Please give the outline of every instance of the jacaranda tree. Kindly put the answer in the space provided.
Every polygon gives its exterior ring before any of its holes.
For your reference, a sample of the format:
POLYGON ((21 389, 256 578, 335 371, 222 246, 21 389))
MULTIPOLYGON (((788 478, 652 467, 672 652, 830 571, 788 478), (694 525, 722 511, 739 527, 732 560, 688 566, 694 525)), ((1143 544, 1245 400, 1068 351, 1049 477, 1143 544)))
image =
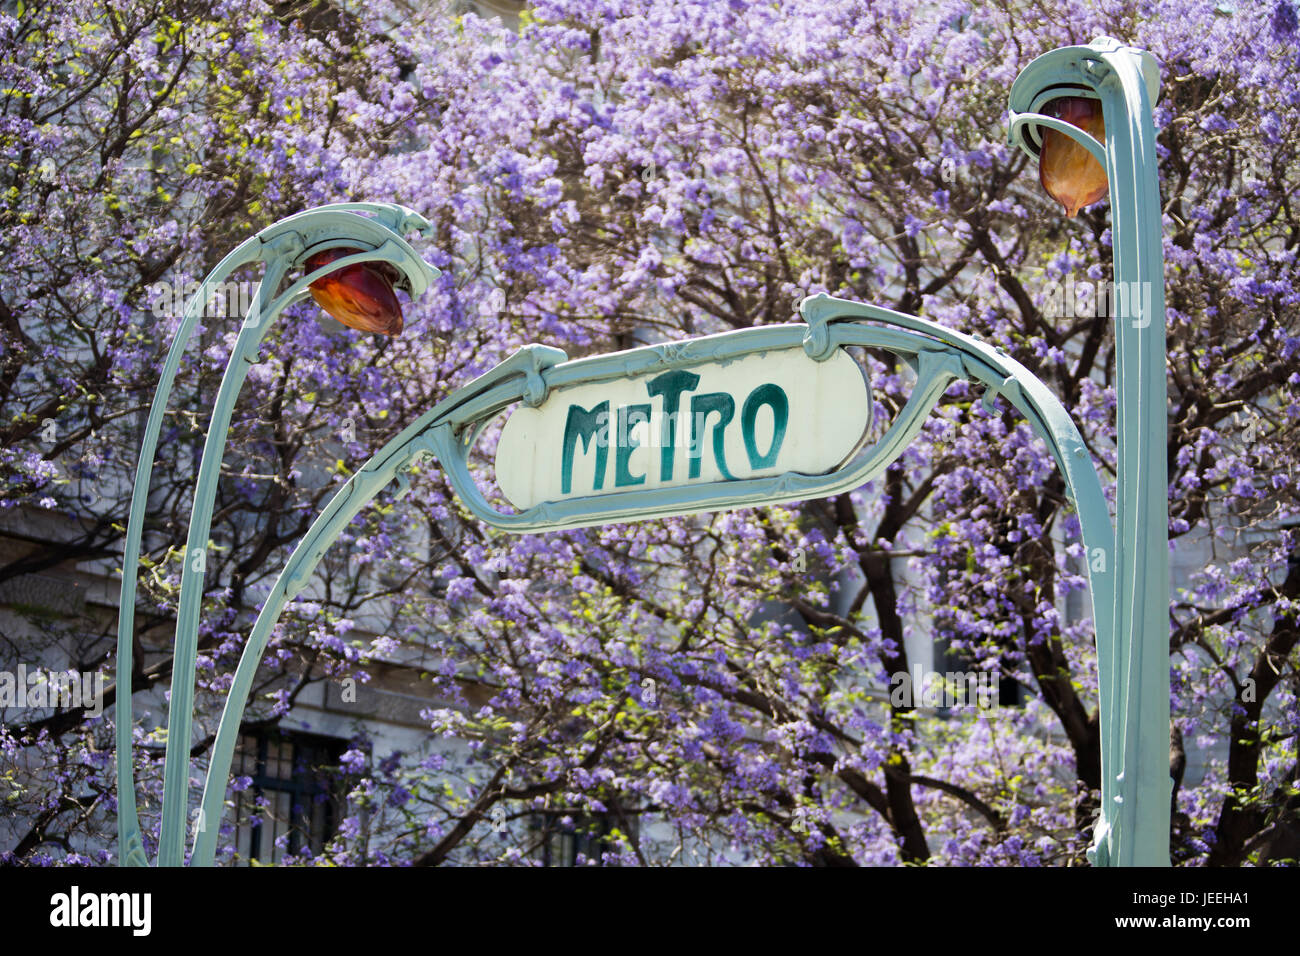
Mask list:
MULTIPOLYGON (((576 355, 794 319, 798 299, 819 290, 920 315, 999 344, 1063 397, 1109 482, 1116 452, 1109 211, 1104 200, 1067 219, 1038 185, 1038 169, 1005 144, 1007 89, 1033 55, 1108 34, 1156 54, 1168 313, 1170 538, 1176 556, 1169 627, 1174 861, 1217 866, 1300 858, 1300 491, 1300 229, 1300 35, 1294 3, 1095 2, 547 0, 531 5, 518 32, 434 5, 74 0, 23 4, 0 18, 0 253, 0 467, 7 527, 52 528, 7 553, 0 582, 76 561, 118 567, 139 430, 179 308, 157 309, 161 288, 182 289, 256 228, 312 205, 348 199, 397 200, 429 217, 436 234, 416 245, 443 275, 393 339, 342 329, 303 305, 272 330, 235 415, 207 566, 196 765, 203 767, 220 702, 249 624, 292 546, 351 469, 441 396, 533 341, 576 355), (1189 750, 1207 766, 1184 786, 1189 750)), ((770 508, 520 538, 486 529, 461 509, 435 463, 423 467, 409 496, 368 509, 322 565, 313 598, 292 604, 267 656, 248 725, 273 726, 312 683, 367 678, 374 661, 426 645, 429 735, 466 744, 450 756, 347 752, 338 772, 348 787, 346 814, 319 862, 410 864, 513 862, 530 858, 524 815, 607 820, 606 857, 623 863, 1080 864, 1101 789, 1095 657, 1078 527, 1051 457, 1019 415, 964 384, 949 389, 922 436, 880 480, 841 497, 770 508), (1000 718, 935 717, 889 695, 891 677, 912 671, 906 636, 929 633, 952 661, 1001 678, 1000 718)), ((6 714, 0 749, 15 862, 77 862, 112 833, 111 719, 70 711, 35 720, 6 714)), ((152 491, 135 674, 116 675, 108 696, 165 686, 194 463, 239 318, 212 316, 180 375, 152 491)), ((33 625, 76 666, 111 668, 112 612, 74 622, 39 617, 33 625)), ((139 713, 136 759, 147 841, 157 828, 163 713, 139 713)), ((861 354, 884 419, 906 401, 912 373, 889 353, 861 354)), ((28 639, 3 642, 7 667, 36 653, 28 639)), ((489 430, 480 476, 491 485, 489 430)))

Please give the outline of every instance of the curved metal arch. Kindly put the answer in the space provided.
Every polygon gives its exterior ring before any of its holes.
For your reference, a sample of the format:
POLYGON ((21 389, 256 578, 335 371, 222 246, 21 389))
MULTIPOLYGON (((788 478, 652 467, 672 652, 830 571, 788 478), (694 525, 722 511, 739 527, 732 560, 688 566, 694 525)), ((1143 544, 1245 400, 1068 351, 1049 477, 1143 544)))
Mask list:
POLYGON ((869 305, 820 295, 804 300, 800 308, 808 323, 752 329, 565 363, 561 350, 530 345, 430 409, 377 452, 334 496, 291 555, 262 608, 237 666, 213 747, 202 800, 203 819, 211 824, 197 834, 191 864, 212 865, 235 745, 253 681, 273 629, 288 601, 305 587, 318 563, 354 517, 396 479, 406 491, 404 469, 424 455, 437 457, 462 502, 482 521, 517 532, 559 530, 643 518, 722 510, 822 496, 853 489, 884 471, 911 442, 950 383, 961 378, 986 385, 986 402, 1000 394, 1027 419, 1055 457, 1079 517, 1084 545, 1089 555, 1102 554, 1102 560, 1088 562, 1099 662, 1099 694, 1105 707, 1114 691, 1107 664, 1112 658, 1111 616, 1113 532, 1101 484, 1081 436, 1060 401, 1031 372, 996 348, 932 322, 869 305), (842 346, 882 347, 904 357, 918 372, 918 381, 902 411, 881 439, 827 476, 795 475, 615 494, 571 502, 548 502, 517 515, 504 515, 490 507, 468 469, 468 452, 486 423, 520 400, 539 403, 551 387, 605 380, 640 370, 695 363, 717 356, 801 345, 826 357, 842 346))
POLYGON ((1047 127, 1071 137, 1087 148, 1104 168, 1107 162, 1105 147, 1092 135, 1068 122, 1041 113, 1029 112, 1014 115, 1009 125, 1009 135, 1024 137, 1024 142, 1029 142, 1029 129, 1036 127, 1047 127))
POLYGON ((408 208, 388 203, 338 203, 315 208, 278 221, 239 245, 212 270, 189 301, 171 344, 152 400, 137 467, 124 548, 116 656, 116 745, 120 866, 147 866, 134 789, 132 692, 134 616, 144 515, 162 421, 182 357, 211 296, 234 271, 261 261, 265 267, 220 386, 205 444, 185 554, 169 710, 160 865, 180 865, 188 796, 188 750, 192 718, 194 661, 197 653, 198 577, 191 562, 192 548, 206 548, 212 498, 233 407, 248 368, 256 362, 259 345, 281 310, 306 295, 308 282, 358 261, 390 261, 403 277, 399 285, 414 298, 423 293, 440 272, 420 259, 403 237, 406 232, 429 230, 428 220, 408 208), (365 251, 342 258, 294 282, 288 290, 263 307, 264 289, 273 294, 286 274, 309 251, 345 244, 365 251))
MULTIPOLYGON (((1009 109, 1012 120, 1008 130, 1008 142, 1019 147, 1032 159, 1038 159, 1042 138, 1032 126, 1036 124, 1048 125, 1088 146, 1085 138, 1097 142, 1088 134, 1068 124, 1066 129, 1042 121, 1040 110, 1048 101, 1063 96, 1082 96, 1105 100, 1100 88, 1105 77, 1114 67, 1116 57, 1131 64, 1135 54, 1140 62, 1134 80, 1141 86, 1149 103, 1154 103, 1160 91, 1159 67, 1151 54, 1125 46, 1116 39, 1102 36, 1089 44, 1056 48, 1035 58, 1017 75, 1009 93, 1009 109), (1030 117, 1037 114, 1028 125, 1014 121, 1020 116, 1030 117)), ((1107 159, 1098 157, 1105 166, 1107 159)))

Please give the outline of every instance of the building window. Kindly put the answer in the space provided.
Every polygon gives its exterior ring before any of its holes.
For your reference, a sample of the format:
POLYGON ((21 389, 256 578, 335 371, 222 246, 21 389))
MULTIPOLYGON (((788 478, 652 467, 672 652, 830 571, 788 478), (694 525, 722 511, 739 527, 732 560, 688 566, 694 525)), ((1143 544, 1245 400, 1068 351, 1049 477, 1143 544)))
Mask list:
MULTIPOLYGON (((535 858, 544 866, 565 867, 594 864, 604 866, 603 855, 617 850, 619 841, 611 835, 620 828, 613 814, 596 814, 586 815, 546 812, 532 815, 529 819, 535 858)), ((635 829, 636 823, 634 818, 630 825, 635 829)), ((635 832, 630 836, 635 840, 635 832)))
POLYGON ((279 864, 286 855, 319 854, 336 828, 339 803, 334 778, 343 742, 331 738, 277 731, 241 736, 234 760, 234 775, 252 778, 250 787, 235 794, 236 852, 232 865, 279 864))
MULTIPOLYGON (((951 647, 947 636, 941 634, 934 640, 934 670, 942 672, 977 672, 981 669, 970 653, 958 651, 951 647)), ((1007 673, 1008 669, 1004 661, 998 678, 998 696, 994 705, 1003 708, 1013 707, 1018 708, 1024 707, 1028 696, 1018 681, 1007 673)), ((945 707, 942 712, 950 713, 945 707)))

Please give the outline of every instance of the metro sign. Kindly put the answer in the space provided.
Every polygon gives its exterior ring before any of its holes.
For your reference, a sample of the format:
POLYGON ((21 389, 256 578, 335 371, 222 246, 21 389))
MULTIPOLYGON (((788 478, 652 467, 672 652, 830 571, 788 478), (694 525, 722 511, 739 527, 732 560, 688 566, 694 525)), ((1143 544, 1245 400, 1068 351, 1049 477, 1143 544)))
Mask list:
MULTIPOLYGON (((247 640, 213 741, 201 811, 208 820, 220 818, 244 709, 278 618, 346 528, 395 479, 399 499, 409 488, 408 470, 430 455, 438 461, 466 512, 493 527, 525 535, 821 498, 863 487, 899 459, 953 381, 980 386, 989 413, 1000 398, 1022 415, 1052 453, 1075 509, 1088 564, 1097 651, 1102 795, 1088 859, 1095 865, 1169 865, 1167 497, 1164 485, 1165 411, 1165 312, 1158 169, 1152 108, 1161 85, 1155 57, 1102 36, 1088 45, 1051 49, 1020 72, 1011 90, 1009 140, 1042 164, 1045 130, 1069 136, 1105 168, 1114 225, 1113 261, 1116 282, 1153 292, 1138 321, 1116 322, 1119 405, 1131 412, 1119 425, 1114 524, 1091 453, 1063 404, 1041 379, 995 346, 917 316, 817 293, 802 300, 797 308, 806 325, 765 326, 576 360, 550 345, 529 344, 428 409, 371 456, 331 497, 278 576, 247 640), (866 445, 872 422, 870 390, 846 348, 883 349, 908 365, 917 377, 909 396, 873 445, 866 445), (1042 109, 1060 97, 1100 99, 1106 143, 1042 109), (487 497, 470 462, 477 442, 503 414, 509 416, 498 439, 496 469, 501 495, 487 497)), ((203 283, 209 291, 249 264, 261 262, 272 289, 314 249, 355 249, 336 265, 388 264, 414 299, 439 275, 403 238, 411 231, 435 232, 423 215, 393 204, 341 203, 293 215, 259 232, 227 255, 203 283)), ((189 799, 189 759, 202 588, 201 571, 186 562, 178 605, 158 865, 182 866, 189 799)), ((283 308, 307 296, 326 266, 301 276, 246 317, 218 392, 198 476, 186 549, 207 542, 226 433, 247 365, 257 362, 262 339, 283 308)), ((146 424, 124 540, 116 673, 131 674, 138 566, 153 461, 175 375, 207 295, 193 297, 170 346, 146 424)), ((117 700, 118 843, 123 863, 148 865, 134 797, 131 696, 117 700)), ((210 825, 196 834, 190 865, 213 865, 219 828, 210 825)))
MULTIPOLYGON (((860 365, 842 349, 820 363, 809 357, 801 345, 713 361, 702 361, 611 380, 552 389, 540 407, 518 407, 504 424, 496 454, 496 481, 507 500, 521 511, 543 503, 770 477, 790 473, 817 475, 833 471, 859 448, 871 419, 871 393, 860 365)), ((635 361, 635 349, 623 354, 635 361)))

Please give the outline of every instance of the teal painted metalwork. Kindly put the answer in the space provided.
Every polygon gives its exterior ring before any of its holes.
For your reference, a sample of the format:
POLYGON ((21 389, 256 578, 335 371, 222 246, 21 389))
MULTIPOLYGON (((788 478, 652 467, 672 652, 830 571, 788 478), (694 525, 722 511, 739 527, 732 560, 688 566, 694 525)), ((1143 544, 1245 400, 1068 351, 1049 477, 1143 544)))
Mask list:
MULTIPOLYGON (((266 642, 285 605, 306 586, 319 561, 349 522, 395 478, 401 495, 407 487, 406 469, 422 456, 436 456, 466 507, 484 522, 513 532, 537 532, 794 501, 848 491, 880 474, 911 442, 948 385, 959 378, 985 385, 986 401, 1000 394, 1024 415, 1052 452, 1078 512, 1089 568, 1098 653, 1103 801, 1089 858, 1097 865, 1168 864, 1167 506, 1165 485, 1164 310, 1158 191, 1151 105, 1159 89, 1151 56, 1104 37, 1090 45, 1052 51, 1028 65, 1011 89, 1010 140, 1036 156, 1042 125, 1071 135, 1107 165, 1112 205, 1116 282, 1148 283, 1150 310, 1117 322, 1120 417, 1117 530, 1112 528, 1099 479, 1082 439, 1059 400, 1022 365, 976 339, 916 317, 821 295, 804 300, 799 309, 807 324, 770 326, 571 361, 560 349, 529 345, 420 416, 366 463, 334 497, 292 554, 259 614, 227 698, 209 766, 191 863, 211 865, 239 726, 266 642), (469 471, 469 453, 486 426, 514 404, 540 405, 552 389, 798 347, 821 362, 850 345, 883 348, 901 356, 917 371, 917 386, 884 436, 827 474, 724 481, 546 502, 512 515, 493 509, 469 471), (1037 110, 1060 95, 1094 95, 1103 102, 1107 144, 1037 110)), ((188 799, 189 743, 203 562, 217 473, 237 392, 271 321, 318 276, 359 261, 381 259, 399 266, 414 297, 437 275, 402 239, 403 233, 428 224, 410 209, 376 204, 343 204, 301 214, 269 228, 225 258, 192 301, 168 357, 146 428, 127 536, 118 647, 118 675, 130 675, 135 583, 144 509, 161 419, 181 355, 210 290, 238 267, 262 260, 267 269, 219 390, 198 479, 182 578, 167 746, 160 865, 181 864, 188 799), (274 291, 287 271, 321 248, 346 245, 365 249, 299 279, 263 309, 262 288, 274 291)), ((131 777, 130 691, 118 695, 119 842, 124 866, 145 864, 131 777)))
MULTIPOLYGON (((335 495, 292 554, 263 607, 243 651, 219 726, 203 794, 203 819, 219 824, 240 724, 259 663, 273 629, 288 601, 303 589, 330 546, 359 512, 396 478, 399 498, 408 487, 404 471, 426 455, 437 458, 463 504, 486 523, 515 532, 540 532, 801 500, 852 490, 882 473, 909 445, 948 386, 958 378, 986 385, 988 399, 999 394, 1025 416, 1055 457, 1077 509, 1085 548, 1111 554, 1114 540, 1101 484, 1079 433, 1059 400, 1019 362, 977 339, 927 321, 873 306, 820 295, 803 300, 800 311, 810 324, 768 326, 566 362, 561 351, 530 345, 429 410, 375 454, 335 495), (592 384, 628 376, 801 345, 820 340, 830 343, 830 352, 848 346, 883 348, 903 357, 917 371, 918 381, 900 414, 878 441, 829 474, 812 476, 789 473, 774 478, 715 482, 545 503, 514 516, 498 512, 486 501, 469 470, 468 459, 475 440, 492 420, 530 395, 535 402, 560 385, 592 384)), ((211 825, 197 835, 191 865, 212 865, 219 826, 211 825)), ((1102 572, 1089 572, 1095 606, 1106 609, 1113 603, 1108 559, 1102 572)), ((1100 659, 1109 660, 1109 614, 1095 614, 1100 659)))
POLYGON ((1112 222, 1114 278, 1118 288, 1129 290, 1127 310, 1116 316, 1118 403, 1117 547, 1113 658, 1107 668, 1115 683, 1109 695, 1114 708, 1101 708, 1103 805, 1089 858, 1097 865, 1167 866, 1172 784, 1168 769, 1169 709, 1168 613, 1169 609, 1165 316, 1161 210, 1153 106, 1159 91, 1159 71, 1153 56, 1103 36, 1088 45, 1056 49, 1035 59, 1019 75, 1010 92, 1010 140, 1035 158, 1042 144, 1036 126, 1054 127, 1084 144, 1104 163, 1108 177, 1112 222), (1079 129, 1036 113, 1042 105, 1061 95, 1091 95, 1101 100, 1106 132, 1105 148, 1079 129))
POLYGON ((200 466, 184 560, 175 646, 164 775, 164 799, 158 864, 181 865, 183 856, 189 777, 189 750, 201 588, 215 488, 231 414, 248 368, 256 362, 259 344, 282 309, 308 295, 308 284, 323 275, 361 261, 384 260, 396 266, 404 278, 400 284, 414 297, 422 294, 439 272, 420 258, 403 238, 406 232, 428 229, 428 222, 410 209, 392 204, 342 203, 307 211, 274 224, 239 246, 216 267, 191 299, 172 342, 153 400, 138 462, 124 552, 117 649, 118 692, 115 707, 119 812, 118 827, 121 866, 147 865, 134 793, 131 682, 133 671, 132 644, 140 546, 153 462, 163 417, 183 352, 211 294, 236 270, 262 261, 265 268, 218 392, 200 466), (287 272, 315 251, 344 246, 362 249, 294 281, 284 293, 275 294, 287 272))

